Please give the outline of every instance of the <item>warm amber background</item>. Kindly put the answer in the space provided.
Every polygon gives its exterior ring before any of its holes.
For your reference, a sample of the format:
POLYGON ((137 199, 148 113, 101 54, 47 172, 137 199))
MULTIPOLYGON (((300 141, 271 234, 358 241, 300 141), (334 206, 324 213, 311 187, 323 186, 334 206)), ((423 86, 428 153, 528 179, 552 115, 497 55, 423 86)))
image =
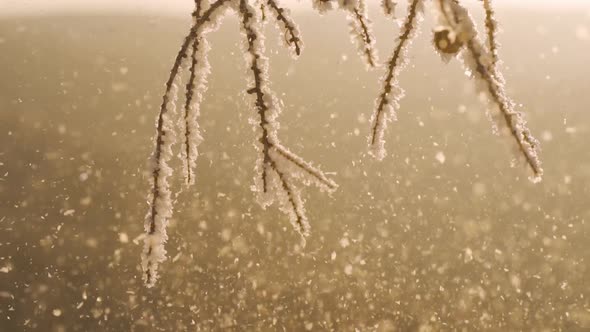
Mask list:
MULTIPOLYGON (((411 62, 400 78, 407 93, 398 119, 387 132, 388 157, 380 163, 366 157, 365 137, 381 70, 367 72, 350 44, 344 14, 295 13, 307 45, 301 58, 294 62, 278 44, 274 26, 268 29, 273 86, 285 103, 281 137, 294 151, 334 172, 341 189, 330 198, 312 189, 305 191, 312 231, 303 255, 294 250, 299 240, 284 216, 275 207, 262 211, 250 193, 255 156, 252 143, 255 138, 247 119, 254 113, 241 97, 246 83, 236 21, 230 18, 211 38, 213 70, 201 120, 205 138, 198 163, 198 185, 180 194, 167 247, 172 258, 162 266, 162 279, 154 289, 146 290, 140 282, 139 257, 141 246, 133 240, 141 234, 147 192, 146 161, 151 151, 155 118, 165 78, 189 22, 188 12, 184 18, 79 15, 2 18, 0 25, 0 331, 62 331, 303 330, 413 331, 429 327, 436 331, 590 330, 590 211, 589 92, 590 16, 584 11, 520 10, 499 8, 501 55, 509 93, 522 107, 534 133, 542 142, 545 180, 535 186, 527 180, 528 172, 516 159, 510 138, 494 136, 485 112, 457 61, 443 66, 428 41, 431 25, 428 21, 410 53, 411 62), (438 162, 436 154, 444 153, 445 163, 438 162)), ((398 31, 397 24, 378 18, 376 28, 381 59, 387 58, 398 31)))

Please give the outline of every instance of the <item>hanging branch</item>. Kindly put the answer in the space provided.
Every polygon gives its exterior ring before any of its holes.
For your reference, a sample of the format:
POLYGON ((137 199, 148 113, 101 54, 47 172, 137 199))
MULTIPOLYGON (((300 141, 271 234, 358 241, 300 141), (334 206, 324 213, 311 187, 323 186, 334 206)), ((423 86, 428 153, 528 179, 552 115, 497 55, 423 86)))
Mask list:
POLYGON ((517 144, 519 154, 523 156, 527 164, 531 169, 534 175, 531 179, 535 182, 540 181, 543 172, 538 155, 539 142, 533 137, 528 128, 522 114, 515 109, 514 102, 507 97, 503 81, 494 64, 493 57, 478 38, 474 22, 466 9, 453 0, 439 0, 439 6, 435 7, 442 12, 439 16, 448 29, 457 37, 460 45, 465 45, 460 53, 464 65, 470 75, 476 82, 478 90, 486 95, 488 106, 498 111, 504 123, 517 144))
POLYGON ((498 47, 496 39, 497 23, 494 17, 495 15, 492 4, 492 0, 482 0, 485 12, 485 23, 487 39, 488 49, 492 57, 492 66, 496 67, 498 60, 498 47))
MULTIPOLYGON (((202 0, 196 0, 192 26, 181 46, 169 75, 158 117, 151 178, 150 207, 146 216, 144 246, 142 254, 143 279, 147 287, 152 287, 157 279, 158 265, 166 259, 165 243, 167 239, 166 229, 173 209, 169 179, 174 173, 169 164, 173 156, 172 147, 176 143, 177 129, 183 134, 180 155, 182 159, 186 184, 194 184, 194 170, 198 153, 197 148, 202 139, 199 132, 198 119, 200 105, 206 88, 209 66, 206 56, 209 49, 205 34, 215 29, 226 8, 233 5, 240 16, 246 42, 245 55, 252 75, 251 82, 252 87, 246 91, 255 96, 255 105, 259 118, 261 157, 256 167, 260 172, 260 178, 254 181, 263 184, 255 187, 263 207, 275 200, 302 236, 309 235, 309 227, 300 190, 294 182, 298 181, 305 185, 315 184, 324 190, 333 191, 338 186, 322 172, 281 145, 277 135, 279 124, 276 118, 280 112, 279 102, 268 86, 268 60, 264 55, 263 36, 260 31, 261 18, 256 15, 256 10, 244 0, 216 0, 204 11, 202 0), (185 87, 185 100, 182 117, 176 110, 175 103, 181 71, 187 61, 190 56, 189 77, 185 87), (173 125, 178 122, 178 129, 173 125)), ((267 0, 267 4, 276 16, 277 22, 284 32, 287 46, 292 47, 294 53, 299 56, 302 46, 299 31, 286 10, 280 7, 275 0, 267 0)))
POLYGON ((375 47, 375 39, 371 27, 371 22, 368 17, 366 7, 363 0, 359 0, 357 6, 347 9, 351 12, 348 16, 350 27, 350 33, 352 41, 356 44, 358 53, 363 57, 368 68, 373 68, 377 66, 377 53, 375 47))
POLYGON ((372 23, 368 16, 364 0, 312 0, 313 8, 321 14, 323 14, 330 10, 337 8, 344 10, 347 14, 347 19, 349 22, 351 40, 357 48, 358 53, 364 61, 368 69, 377 67, 378 58, 375 46, 375 38, 372 29, 372 23))
MULTIPOLYGON (((538 142, 531 134, 521 113, 516 110, 512 101, 506 96, 503 77, 496 67, 497 59, 497 44, 495 38, 496 25, 490 0, 483 0, 486 13, 486 30, 488 45, 488 50, 479 40, 475 26, 467 10, 461 6, 458 0, 435 0, 435 11, 438 15, 439 26, 434 29, 434 46, 445 62, 454 57, 460 56, 466 69, 475 80, 477 89, 486 95, 489 107, 497 110, 517 144, 519 154, 523 156, 533 173, 532 181, 540 181, 542 173, 541 163, 538 157, 538 142)), ((397 79, 404 61, 404 53, 416 28, 417 21, 420 17, 419 10, 422 6, 422 0, 412 0, 397 44, 387 66, 387 71, 382 81, 383 87, 376 101, 376 108, 371 119, 372 124, 369 139, 370 153, 378 159, 382 159, 385 155, 384 142, 384 133, 388 122, 395 119, 395 112, 399 107, 399 102, 403 95, 403 90, 399 87, 397 79)))
POLYGON ((166 259, 166 251, 164 247, 167 237, 166 229, 173 210, 170 187, 168 180, 174 171, 169 167, 169 163, 173 156, 172 148, 176 141, 176 134, 174 124, 174 119, 177 115, 175 103, 178 89, 177 84, 180 75, 179 70, 185 61, 189 45, 201 34, 214 27, 217 20, 224 13, 223 9, 230 0, 217 0, 195 21, 189 33, 185 38, 175 60, 166 83, 159 114, 157 120, 157 128, 154 151, 152 155, 152 162, 151 181, 152 189, 150 193, 150 207, 146 216, 144 246, 142 257, 143 280, 148 287, 154 286, 157 276, 158 265, 166 259))
POLYGON ((387 71, 385 75, 382 79, 382 89, 375 103, 375 109, 371 118, 372 125, 369 139, 370 153, 381 161, 385 156, 385 148, 384 133, 388 123, 396 118, 395 112, 399 107, 399 102, 403 96, 403 90, 398 83, 398 76, 405 63, 407 49, 412 39, 416 34, 418 25, 421 20, 421 13, 423 4, 423 0, 412 0, 405 21, 403 25, 395 48, 390 59, 387 64, 387 71))
MULTIPOLYGON (((301 35, 298 27, 290 16, 289 10, 281 7, 276 0, 267 0, 267 4, 274 14, 278 29, 283 33, 283 40, 286 47, 292 47, 292 50, 296 56, 300 55, 303 45, 300 36, 301 35)), ((261 19, 264 20, 264 17, 261 19)))
POLYGON ((261 131, 259 141, 262 146, 258 149, 262 152, 256 167, 260 172, 260 179, 261 185, 256 190, 262 205, 265 206, 277 199, 283 212, 287 213, 296 230, 303 236, 307 236, 309 232, 309 227, 300 193, 293 183, 297 171, 301 171, 310 176, 310 180, 322 188, 329 190, 336 190, 336 184, 327 178, 325 174, 289 151, 280 144, 277 134, 278 126, 277 118, 280 111, 279 104, 275 96, 269 88, 268 75, 268 59, 264 55, 264 38, 260 32, 260 22, 256 16, 255 10, 244 0, 240 0, 239 11, 242 31, 246 40, 245 47, 246 62, 252 74, 250 83, 254 86, 246 91, 255 97, 255 106, 258 116, 257 125, 261 131), (293 165, 297 169, 290 169, 293 165))
MULTIPOLYGON (((192 42, 192 47, 190 51, 191 64, 189 70, 189 78, 185 90, 184 118, 179 122, 179 126, 184 133, 184 139, 180 157, 183 161, 183 165, 186 185, 191 185, 195 183, 194 174, 198 152, 197 147, 201 143, 202 139, 199 126, 197 121, 200 111, 200 105, 202 101, 203 95, 206 90, 207 79, 210 69, 207 59, 207 55, 209 48, 207 41, 198 35, 192 42)), ((195 0, 195 9, 193 13, 193 26, 198 21, 202 9, 201 0, 195 0)))

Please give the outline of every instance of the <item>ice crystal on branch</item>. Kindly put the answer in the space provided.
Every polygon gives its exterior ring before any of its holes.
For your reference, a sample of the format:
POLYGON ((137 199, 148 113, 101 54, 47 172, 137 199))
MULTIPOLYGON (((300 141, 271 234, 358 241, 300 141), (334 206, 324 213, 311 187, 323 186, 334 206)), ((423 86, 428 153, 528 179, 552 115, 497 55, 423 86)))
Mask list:
POLYGON ((412 0, 409 7, 407 16, 403 25, 395 48, 386 66, 386 73, 382 79, 382 89, 376 101, 375 109, 371 118, 371 130, 369 138, 370 153, 381 161, 385 156, 385 146, 384 134, 388 123, 395 119, 395 115, 396 111, 399 107, 399 102, 403 96, 403 90, 398 83, 398 76, 406 61, 406 53, 412 39, 416 34, 418 26, 421 20, 421 13, 424 0, 412 0))
MULTIPOLYGON (((183 168, 186 185, 195 183, 195 170, 198 153, 197 146, 202 140, 197 120, 209 73, 207 33, 215 29, 229 7, 238 14, 243 38, 244 56, 248 70, 249 84, 246 91, 252 98, 256 116, 255 124, 259 137, 256 145, 259 156, 255 169, 259 173, 255 180, 254 189, 263 207, 273 202, 277 202, 281 211, 286 214, 296 230, 304 237, 309 234, 309 225, 306 215, 300 186, 316 185, 324 190, 333 191, 338 186, 320 170, 283 146, 278 139, 280 103, 270 87, 268 75, 268 59, 265 55, 264 36, 261 31, 262 19, 258 11, 265 7, 255 6, 246 0, 217 0, 211 3, 196 0, 192 27, 183 42, 170 72, 157 121, 151 180, 152 187, 149 199, 150 206, 146 216, 144 246, 142 257, 143 280, 148 287, 154 286, 158 276, 158 266, 167 258, 164 245, 167 240, 166 228, 173 211, 173 205, 169 180, 173 173, 170 163, 177 137, 181 137, 180 156, 183 162, 183 168), (175 103, 182 72, 185 67, 188 71, 188 81, 184 86, 185 101, 182 112, 177 112, 175 103)), ((303 49, 299 30, 286 9, 282 8, 276 0, 265 0, 270 19, 274 19, 283 34, 285 44, 296 57, 303 49)))

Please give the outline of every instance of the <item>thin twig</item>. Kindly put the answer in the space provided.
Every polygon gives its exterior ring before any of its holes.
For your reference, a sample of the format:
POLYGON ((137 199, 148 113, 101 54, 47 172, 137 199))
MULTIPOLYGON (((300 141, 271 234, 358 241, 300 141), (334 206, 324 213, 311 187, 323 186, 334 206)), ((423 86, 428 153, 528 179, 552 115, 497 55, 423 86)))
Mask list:
MULTIPOLYGON (((167 106, 170 101, 170 94, 175 81, 178 77, 180 68, 186 59, 188 47, 195 39, 199 30, 204 23, 209 21, 215 12, 231 0, 216 0, 194 23, 189 33, 185 38, 178 52, 165 85, 165 91, 163 95, 157 122, 157 127, 156 140, 153 158, 154 158, 154 164, 152 172, 152 195, 150 204, 151 206, 146 219, 146 229, 148 237, 146 240, 146 248, 144 248, 144 278, 145 282, 148 286, 152 286, 155 281, 155 276, 152 271, 159 260, 164 259, 160 257, 153 258, 155 246, 162 246, 165 240, 165 236, 156 243, 151 243, 149 237, 155 234, 157 227, 156 222, 158 214, 158 206, 161 201, 165 205, 170 204, 168 194, 163 196, 163 192, 169 191, 169 186, 165 179, 161 179, 162 167, 168 165, 161 165, 162 159, 162 152, 165 138, 168 133, 164 127, 165 125, 164 120, 169 110, 167 106)), ((164 227, 165 219, 163 222, 162 228, 164 227)))
POLYGON ((310 165, 310 164, 306 162, 300 157, 289 151, 282 146, 273 144, 273 148, 282 156, 289 161, 305 172, 313 177, 320 183, 326 186, 330 190, 335 190, 338 186, 335 182, 328 178, 326 176, 324 173, 310 165))
POLYGON ((186 178, 187 184, 191 184, 193 180, 192 176, 191 157, 191 144, 193 144, 190 139, 191 131, 190 132, 191 125, 189 116, 192 99, 193 99, 196 75, 196 68, 198 60, 196 56, 198 51, 199 43, 199 38, 195 38, 193 42, 191 57, 191 65, 189 70, 190 76, 186 86, 186 92, 184 110, 184 117, 185 123, 184 127, 185 131, 184 135, 185 139, 185 151, 186 173, 187 171, 186 178))
POLYGON ((284 35, 284 39, 287 45, 292 46, 296 55, 299 56, 301 52, 302 46, 302 42, 300 38, 300 33, 297 27, 284 8, 280 7, 276 0, 267 0, 268 5, 276 15, 275 18, 280 27, 282 25, 284 35))
POLYGON ((376 59, 374 45, 374 40, 369 28, 368 23, 368 19, 364 13, 362 13, 360 8, 357 7, 353 9, 354 18, 357 22, 360 29, 360 35, 363 42, 364 47, 363 51, 366 58, 367 64, 371 67, 376 67, 376 59))
MULTIPOLYGON (((398 69, 402 64, 404 51, 410 41, 412 34, 417 26, 418 10, 423 0, 412 0, 396 46, 392 55, 387 64, 387 72, 383 80, 383 87, 380 94, 377 99, 376 108, 372 117, 373 122, 369 139, 369 143, 372 148, 376 149, 375 156, 379 159, 384 158, 383 137, 386 124, 389 119, 384 118, 387 106, 393 107, 397 107, 397 103, 401 96, 397 95, 390 96, 395 88, 397 88, 397 79, 398 69)), ((389 118, 393 118, 395 115, 393 109, 390 113, 389 118)))
POLYGON ((452 1, 448 0, 449 9, 442 2, 446 0, 439 0, 441 4, 440 9, 445 13, 448 9, 452 15, 445 15, 450 27, 461 32, 462 38, 467 38, 466 42, 468 54, 475 67, 469 69, 476 72, 485 84, 485 91, 493 104, 496 105, 504 121, 516 143, 520 153, 525 159, 534 174, 533 181, 540 181, 543 172, 540 161, 538 157, 538 142, 531 134, 522 116, 522 114, 514 109, 514 104, 506 95, 504 88, 504 83, 495 66, 489 63, 490 56, 477 37, 477 31, 471 18, 466 9, 457 1, 452 1))
POLYGON ((495 13, 491 1, 493 0, 483 0, 483 4, 485 12, 485 23, 487 39, 488 49, 492 57, 492 66, 495 67, 498 61, 498 47, 496 39, 497 23, 494 17, 495 13))

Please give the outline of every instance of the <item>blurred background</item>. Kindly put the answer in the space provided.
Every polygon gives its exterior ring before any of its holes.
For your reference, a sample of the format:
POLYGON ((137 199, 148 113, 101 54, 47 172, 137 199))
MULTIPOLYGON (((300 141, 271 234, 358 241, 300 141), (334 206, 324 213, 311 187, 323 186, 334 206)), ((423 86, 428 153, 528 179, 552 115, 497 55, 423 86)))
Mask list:
MULTIPOLYGON (((397 119, 387 130, 388 158, 378 163, 365 154, 370 117, 383 68, 367 72, 350 41, 345 14, 336 10, 322 17, 301 3, 288 3, 302 31, 306 49, 295 61, 279 43, 279 33, 271 23, 265 28, 273 88, 284 102, 280 135, 286 146, 331 173, 341 188, 330 197, 310 187, 304 194, 312 230, 305 249, 298 251, 299 239, 284 215, 274 206, 262 211, 249 188, 253 184, 256 136, 248 120, 254 111, 242 96, 247 84, 236 16, 227 17, 218 31, 210 34, 212 72, 200 119, 205 141, 200 146, 196 186, 179 194, 169 230, 168 259, 161 267, 161 279, 153 290, 142 286, 139 260, 148 186, 147 161, 153 147, 154 123, 168 71, 190 23, 191 1, 1 1, 0 5, 0 331, 517 331, 590 331, 590 153, 586 144, 590 137, 590 67, 590 5, 585 1, 498 1, 500 56, 509 94, 525 114, 532 131, 541 142, 545 173, 544 182, 533 184, 509 137, 495 134, 470 80, 457 60, 444 65, 431 46, 432 21, 428 18, 408 55, 410 62, 399 79, 406 92, 397 119)), ((389 58, 401 22, 384 19, 376 3, 370 7, 381 60, 389 58)), ((483 17, 479 2, 471 1, 472 13, 482 29, 483 17)), ((402 18, 406 10, 400 5, 397 16, 402 18)))

